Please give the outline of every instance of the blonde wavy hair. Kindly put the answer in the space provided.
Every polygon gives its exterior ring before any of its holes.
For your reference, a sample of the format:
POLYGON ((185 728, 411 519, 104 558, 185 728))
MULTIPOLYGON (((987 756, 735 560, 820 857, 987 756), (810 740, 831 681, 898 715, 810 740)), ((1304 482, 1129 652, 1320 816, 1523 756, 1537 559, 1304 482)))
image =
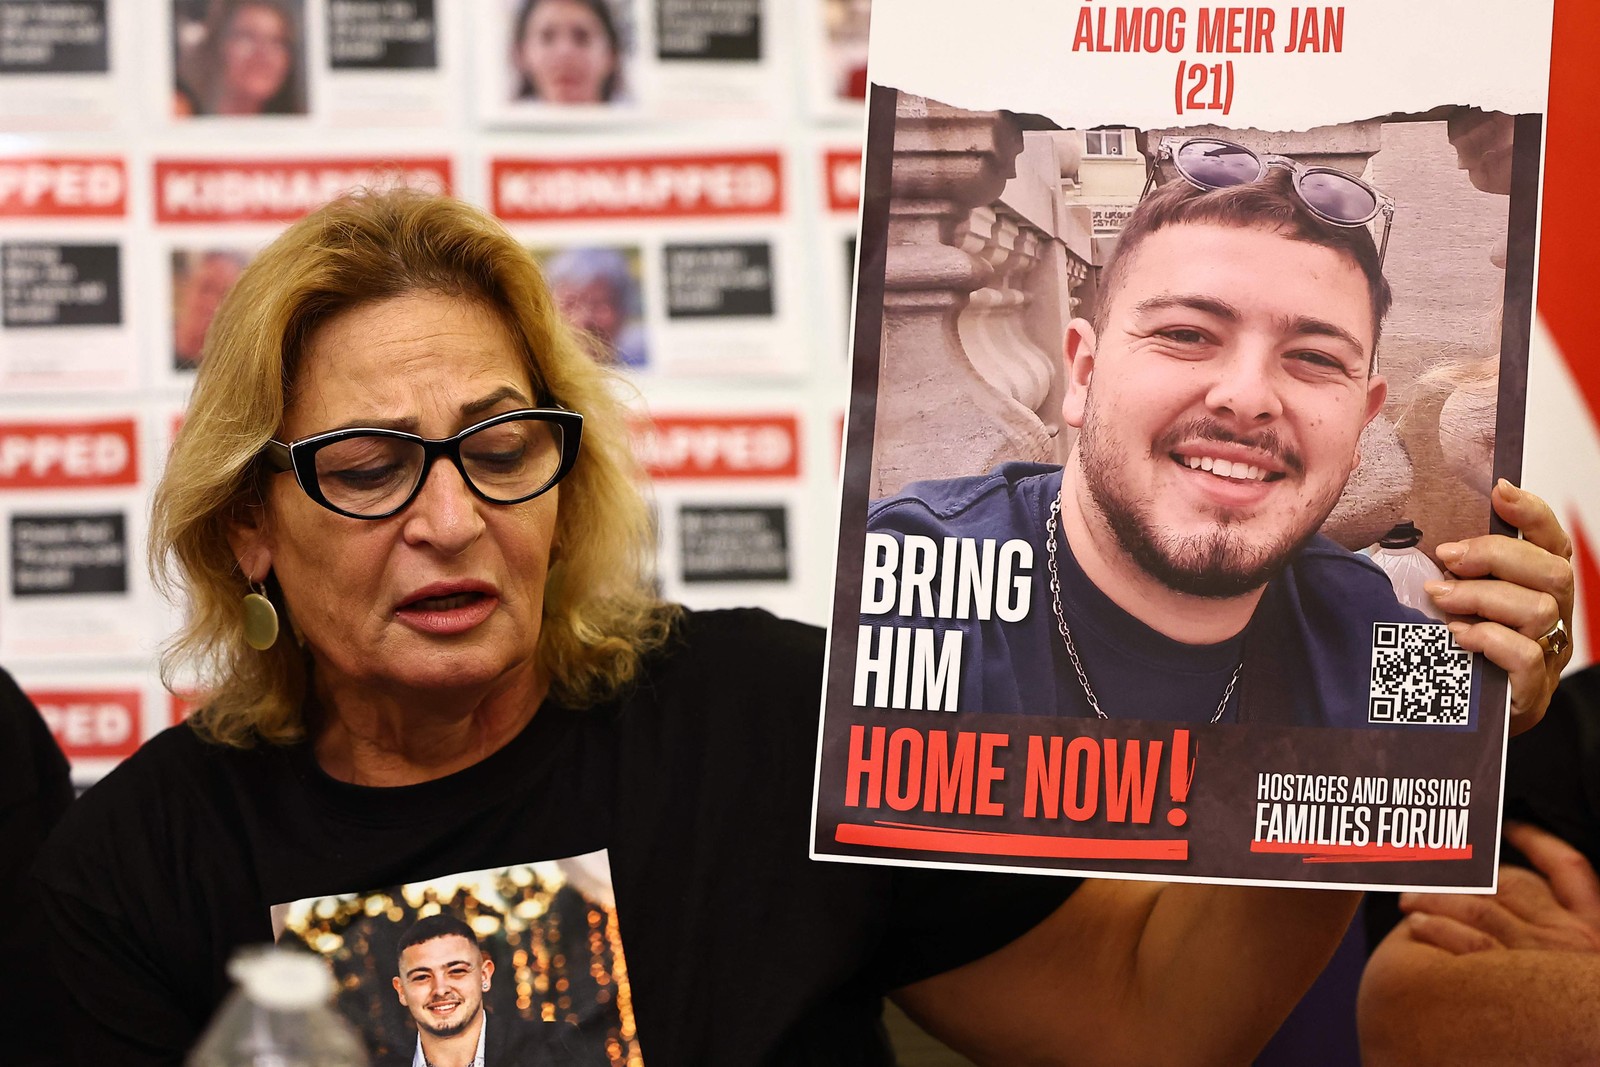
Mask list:
MULTIPOLYGON (((184 625, 162 653, 162 676, 169 688, 192 688, 201 707, 189 720, 207 740, 245 748, 257 742, 290 743, 307 735, 302 710, 311 673, 308 655, 287 632, 265 653, 245 644, 240 598, 248 589, 229 544, 229 528, 245 511, 266 499, 260 450, 278 432, 308 340, 323 322, 345 310, 420 290, 477 300, 498 312, 521 343, 536 395, 585 415, 582 453, 561 487, 555 534, 561 551, 548 576, 538 655, 558 700, 583 707, 608 697, 635 678, 642 656, 666 640, 676 612, 654 592, 654 537, 613 375, 593 361, 581 339, 565 325, 533 258, 493 217, 458 200, 411 191, 358 193, 332 202, 289 228, 254 260, 232 288, 213 320, 189 408, 153 500, 149 552, 158 588, 187 605, 184 625)), ((269 592, 282 615, 284 602, 269 581, 269 592)))

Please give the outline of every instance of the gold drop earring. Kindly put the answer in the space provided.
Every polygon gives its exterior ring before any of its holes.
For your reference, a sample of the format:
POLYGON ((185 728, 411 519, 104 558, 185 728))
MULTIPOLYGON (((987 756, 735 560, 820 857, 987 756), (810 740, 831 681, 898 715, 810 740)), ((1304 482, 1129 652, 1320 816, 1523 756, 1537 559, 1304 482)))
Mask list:
POLYGON ((279 619, 274 606, 268 597, 262 582, 251 583, 252 591, 243 596, 244 636, 247 644, 259 651, 266 651, 274 645, 279 635, 279 619))

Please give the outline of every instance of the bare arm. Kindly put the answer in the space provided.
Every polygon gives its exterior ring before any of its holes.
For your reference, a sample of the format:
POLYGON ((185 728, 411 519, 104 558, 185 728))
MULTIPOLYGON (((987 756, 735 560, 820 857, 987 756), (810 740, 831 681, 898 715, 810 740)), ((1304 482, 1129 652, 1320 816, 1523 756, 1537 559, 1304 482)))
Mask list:
POLYGON ((1332 955, 1360 898, 1356 893, 1090 880, 1036 929, 985 958, 897 991, 895 998, 918 1023, 981 1064, 1197 1065, 1245 1063, 1262 1047, 1332 955))
POLYGON ((1458 956, 1417 939, 1408 918, 1376 949, 1364 974, 1357 1005, 1363 1061, 1368 1067, 1482 1064, 1487 1065, 1592 1063, 1600 1060, 1600 955, 1561 950, 1533 949, 1485 951, 1458 956))

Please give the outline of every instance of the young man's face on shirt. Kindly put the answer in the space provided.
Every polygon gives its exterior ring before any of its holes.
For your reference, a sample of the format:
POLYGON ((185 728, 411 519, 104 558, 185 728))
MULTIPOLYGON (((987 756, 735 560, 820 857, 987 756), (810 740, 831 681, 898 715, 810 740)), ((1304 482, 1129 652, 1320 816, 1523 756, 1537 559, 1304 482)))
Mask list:
POLYGON ((1103 336, 1077 321, 1068 336, 1069 384, 1063 414, 1083 432, 1077 445, 1085 484, 1122 551, 1164 584, 1199 596, 1236 596, 1264 585, 1332 511, 1355 464, 1360 431, 1382 406, 1387 386, 1369 370, 1374 346, 1372 307, 1365 276, 1353 260, 1337 251, 1256 228, 1184 224, 1157 230, 1135 249, 1105 312, 1103 336))
POLYGON ((462 1031, 480 1015, 483 997, 493 973, 493 962, 484 958, 476 946, 460 935, 445 935, 407 947, 400 955, 400 975, 392 980, 400 1001, 409 1011, 420 1029, 438 1037, 447 1037, 462 1031))

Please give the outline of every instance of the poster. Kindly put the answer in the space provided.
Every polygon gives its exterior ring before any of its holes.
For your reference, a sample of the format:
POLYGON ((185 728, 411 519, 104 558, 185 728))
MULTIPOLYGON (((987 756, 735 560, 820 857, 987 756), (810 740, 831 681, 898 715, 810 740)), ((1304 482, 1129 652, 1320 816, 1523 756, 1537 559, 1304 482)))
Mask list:
POLYGON ((109 387, 132 388, 139 384, 131 295, 125 273, 128 184, 124 158, 113 156, 43 155, 0 160, 0 337, 0 385, 7 392, 80 391, 109 387))
POLYGON ((153 380, 185 385, 200 365, 205 334, 224 297, 257 252, 294 220, 324 202, 353 189, 405 186, 428 191, 448 191, 452 185, 453 162, 449 157, 387 154, 304 157, 242 153, 229 156, 160 155, 153 164, 158 262, 150 263, 150 274, 165 286, 164 329, 151 374, 153 380))
POLYGON ((5 0, 0 3, 0 127, 11 133, 27 131, 103 131, 116 125, 119 92, 127 86, 120 72, 129 57, 114 44, 132 9, 104 0, 5 0))
POLYGON ((813 842, 815 857, 1187 880, 1485 890, 1494 883, 1508 686, 1502 673, 1459 648, 1422 586, 1446 575, 1455 541, 1501 530, 1487 502, 1495 478, 1519 480, 1551 7, 1387 5, 1216 7, 1001 2, 977 22, 903 0, 876 3, 850 417, 813 842), (1047 44, 1033 63, 994 46, 1020 36, 1047 44), (1449 44, 1419 58, 1413 45, 1448 25, 1449 44), (1477 77, 1490 54, 1507 77, 1477 77))
POLYGON ((179 129, 190 127, 214 131, 220 122, 245 138, 280 135, 285 128, 353 128, 434 125, 447 121, 446 103, 459 93, 441 40, 456 29, 445 25, 433 0, 281 0, 253 3, 218 3, 211 0, 171 0, 165 47, 171 72, 155 110, 179 129))
POLYGON ((597 356, 639 377, 766 378, 802 373, 809 355, 802 322, 801 238, 787 155, 769 147, 740 145, 709 151, 658 150, 636 137, 590 141, 595 151, 582 155, 495 153, 487 163, 491 209, 536 255, 569 319, 592 340, 597 356))
POLYGON ((697 609, 732 608, 756 599, 788 617, 823 618, 811 592, 819 587, 822 539, 815 537, 804 506, 807 469, 800 414, 794 410, 659 408, 633 424, 635 450, 650 477, 659 548, 659 574, 666 597, 697 609))
POLYGON ((151 655, 159 635, 152 632, 153 596, 142 563, 144 551, 143 449, 149 438, 136 414, 126 409, 91 411, 76 408, 0 418, 0 597, 0 660, 61 662, 85 655, 132 657, 151 655))

